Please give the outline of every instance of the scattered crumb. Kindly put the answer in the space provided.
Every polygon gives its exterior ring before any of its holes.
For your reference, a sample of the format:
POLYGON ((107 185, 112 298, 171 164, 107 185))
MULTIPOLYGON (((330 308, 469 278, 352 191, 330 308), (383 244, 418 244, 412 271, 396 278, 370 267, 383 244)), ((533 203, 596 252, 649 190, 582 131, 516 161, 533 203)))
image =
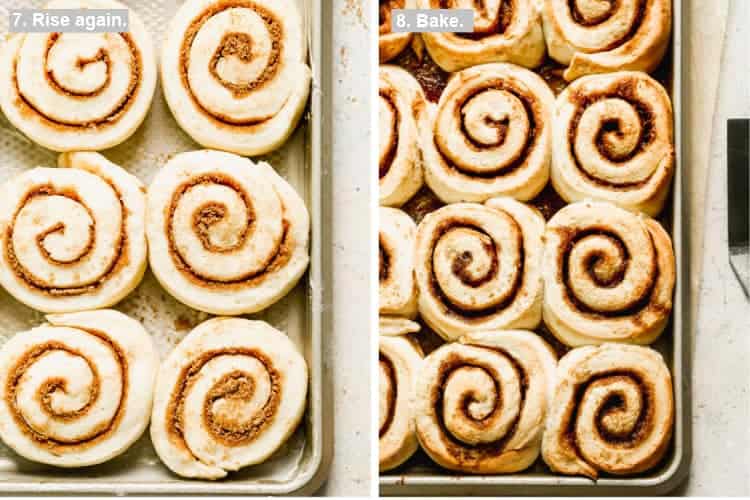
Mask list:
POLYGON ((344 16, 353 16, 357 22, 366 28, 367 24, 364 15, 361 0, 344 0, 344 6, 341 12, 344 16))

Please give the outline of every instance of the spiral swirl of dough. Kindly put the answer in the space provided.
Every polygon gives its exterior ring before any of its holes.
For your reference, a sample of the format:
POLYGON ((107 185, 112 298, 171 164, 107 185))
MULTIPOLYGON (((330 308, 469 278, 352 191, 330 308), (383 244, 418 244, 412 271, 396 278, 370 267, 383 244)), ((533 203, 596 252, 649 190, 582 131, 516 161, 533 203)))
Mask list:
POLYGON ((99 310, 76 313, 49 315, 46 324, 15 335, 0 349, 0 438, 20 455, 32 461, 62 467, 80 467, 99 464, 123 453, 140 437, 148 425, 158 361, 158 356, 150 336, 138 322, 114 310, 99 310))
POLYGON ((430 128, 430 109, 421 86, 410 73, 398 67, 390 65, 382 65, 379 71, 379 171, 380 204, 387 206, 401 206, 419 190, 423 183, 422 150, 420 138, 422 132, 430 128))
POLYGON ((554 133, 551 181, 556 191, 568 202, 595 199, 609 201, 629 209, 642 211, 654 217, 663 209, 674 172, 675 151, 673 142, 672 107, 667 93, 659 83, 644 73, 634 72, 621 72, 610 74, 584 77, 574 82, 558 97, 554 133))
POLYGON ((507 62, 530 68, 536 68, 542 64, 546 52, 541 19, 541 6, 539 0, 418 0, 419 9, 471 9, 474 14, 474 28, 473 33, 434 32, 421 34, 432 59, 445 71, 453 72, 484 63, 507 62))
POLYGON ((408 215, 400 210, 386 207, 380 207, 379 256, 379 311, 381 315, 389 315, 402 316, 414 319, 417 313, 417 291, 414 279, 414 245, 416 230, 416 224, 408 215))
POLYGON ((543 10, 544 33, 550 57, 567 67, 563 77, 569 82, 585 75, 625 70, 652 72, 659 65, 669 45, 672 21, 672 0, 546 0, 543 10))
POLYGON ((162 51, 161 70, 163 90, 169 106, 179 125, 201 146, 252 156, 268 153, 280 147, 291 135, 302 115, 310 91, 311 73, 306 63, 305 33, 301 16, 293 0, 187 0, 179 9, 170 24, 162 51))
MULTIPOLYGON (((119 144, 132 135, 145 118, 152 100, 156 82, 156 63, 150 36, 134 11, 129 9, 129 31, 122 33, 25 33, 14 35, 0 50, 0 107, 10 122, 33 141, 54 151, 102 150, 119 144)), ((54 0, 45 7, 49 9, 128 9, 115 0, 54 0)))
POLYGON ((158 455, 169 469, 181 476, 191 478, 217 479, 226 476, 228 472, 265 461, 286 441, 296 428, 305 410, 308 377, 306 362, 288 337, 265 322, 234 318, 218 317, 200 324, 185 337, 162 364, 157 379, 152 417, 151 438, 158 455))
POLYGON ((409 32, 392 32, 391 28, 392 24, 392 11, 395 9, 416 9, 416 0, 379 0, 379 57, 380 63, 384 63, 394 58, 402 52, 409 44, 413 38, 413 34, 409 32))
POLYGON ((478 474, 492 474, 517 472, 528 468, 539 455, 544 424, 554 379, 556 360, 552 350, 541 338, 532 332, 511 330, 472 333, 462 338, 459 343, 445 344, 426 357, 417 376, 415 413, 418 439, 422 447, 435 462, 447 469, 478 474))
POLYGON ((415 340, 408 338, 407 334, 419 331, 419 325, 409 320, 392 318, 386 318, 384 326, 381 320, 381 328, 379 340, 379 389, 380 393, 379 412, 379 467, 381 471, 390 470, 399 466, 411 457, 418 447, 418 442, 416 437, 413 408, 414 385, 417 371, 422 361, 423 354, 421 349, 415 340))
POLYGON ((249 159, 222 152, 206 150, 179 154, 170 160, 159 172, 148 189, 148 210, 147 231, 151 268, 159 281, 174 297, 191 307, 214 314, 232 315, 256 312, 268 307, 286 295, 302 277, 308 265, 309 216, 303 201, 290 185, 266 163, 254 163, 249 159))
POLYGON ((657 465, 666 452, 672 433, 674 418, 674 408, 672 382, 669 370, 658 352, 646 347, 618 344, 606 344, 596 347, 583 347, 572 350, 560 360, 557 371, 557 382, 542 445, 543 458, 553 471, 569 475, 582 475, 596 479, 601 472, 617 475, 631 475, 646 471, 657 465))
POLYGON ((560 341, 571 347, 613 341, 638 344, 650 344, 663 332, 670 317, 675 279, 675 257, 669 236, 658 222, 642 214, 635 214, 609 203, 588 201, 567 205, 548 221, 546 232, 543 271, 545 284, 543 316, 545 324, 560 341))
POLYGON ((424 140, 425 181, 439 198, 447 203, 466 201, 484 201, 494 196, 511 196, 524 202, 535 197, 548 182, 552 145, 552 119, 555 99, 553 93, 541 77, 532 72, 513 65, 499 63, 479 66, 459 72, 452 77, 440 98, 433 129, 427 130, 424 140))
POLYGON ((422 319, 446 340, 452 340, 472 331, 481 330, 518 328, 535 329, 541 321, 543 290, 541 272, 544 220, 539 212, 508 197, 489 200, 485 205, 466 203, 449 205, 427 215, 418 226, 416 241, 416 278, 419 291, 418 306, 422 319))
POLYGON ((44 312, 69 312, 108 307, 118 302, 139 284, 147 266, 147 248, 145 234, 145 196, 139 180, 96 152, 74 152, 61 155, 59 161, 60 168, 35 168, 7 181, 0 189, 0 282, 9 293, 28 306, 44 312))

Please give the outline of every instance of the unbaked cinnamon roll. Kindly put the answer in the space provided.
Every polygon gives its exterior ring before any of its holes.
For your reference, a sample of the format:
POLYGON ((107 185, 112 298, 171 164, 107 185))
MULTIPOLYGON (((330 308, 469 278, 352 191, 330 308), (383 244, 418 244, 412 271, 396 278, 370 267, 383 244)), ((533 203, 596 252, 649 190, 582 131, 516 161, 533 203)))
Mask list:
POLYGON ((412 75, 405 70, 395 66, 385 65, 379 68, 379 174, 380 204, 387 206, 401 206, 419 190, 423 183, 422 150, 420 141, 422 132, 428 130, 430 125, 430 107, 420 85, 412 75))
POLYGON ((611 74, 583 77, 572 84, 557 98, 551 179, 554 188, 566 201, 573 202, 589 198, 609 201, 632 210, 639 210, 653 216, 661 212, 668 194, 674 171, 673 117, 670 99, 663 86, 643 72, 620 72, 611 74))
POLYGON ((302 277, 308 265, 309 216, 303 201, 291 186, 267 163, 255 163, 246 158, 223 152, 204 150, 179 154, 163 166, 148 189, 148 208, 147 231, 151 269, 164 288, 177 299, 191 307, 214 314, 233 315, 256 312, 265 309, 286 295, 302 277))
POLYGON ((560 341, 571 347, 612 341, 639 344, 650 344, 664 331, 670 316, 675 278, 675 259, 670 237, 658 222, 644 215, 633 213, 606 202, 585 201, 566 206, 548 221, 546 230, 543 272, 545 284, 543 316, 545 324, 560 341))
POLYGON ((384 326, 381 320, 379 343, 380 396, 379 417, 379 471, 386 471, 398 467, 411 457, 418 447, 415 429, 413 405, 415 378, 423 357, 422 351, 416 341, 406 336, 419 330, 419 324, 405 319, 388 318, 384 326))
POLYGON ((539 455, 545 418, 554 381, 556 359, 551 348, 538 336, 530 331, 511 331, 472 332, 457 343, 446 344, 426 357, 417 376, 415 413, 418 439, 425 452, 438 464, 447 469, 478 474, 493 474, 517 472, 528 468, 539 455))
MULTIPOLYGON (((122 33, 25 33, 13 35, 0 49, 0 107, 10 122, 33 141, 54 151, 102 150, 119 144, 132 135, 145 118, 151 103, 156 83, 156 63, 150 35, 132 8, 129 12, 129 31, 122 33)), ((46 9, 129 9, 115 0, 54 0, 47 4, 46 9)))
POLYGON ((550 57, 568 67, 564 74, 566 81, 572 81, 584 75, 624 70, 633 70, 650 72, 657 68, 663 57, 669 44, 672 21, 672 0, 625 0, 611 1, 569 0, 548 0, 544 3, 543 14, 544 33, 550 57))
POLYGON ((450 72, 457 71, 480 64, 496 62, 507 62, 530 68, 535 68, 542 64, 546 52, 541 19, 541 3, 537 0, 417 0, 420 9, 439 9, 444 8, 471 9, 474 13, 474 33, 460 33, 438 32, 421 34, 432 59, 443 69, 450 72))
POLYGON ((422 319, 446 340, 452 340, 473 331, 490 329, 535 328, 541 322, 543 288, 541 275, 542 241, 545 223, 540 212, 508 197, 489 200, 486 204, 460 203, 446 206, 425 216, 417 229, 415 265, 417 285, 419 290, 418 306, 422 319))
POLYGON ((140 323, 114 310, 100 310, 75 313, 48 315, 46 324, 15 335, 0 349, 0 438, 17 453, 29 460, 61 467, 80 467, 99 464, 123 453, 140 437, 148 425, 151 409, 154 383, 159 361, 153 342, 140 323))
POLYGON ((400 210, 386 207, 380 207, 379 256, 379 311, 381 315, 389 315, 402 316, 413 319, 417 313, 417 291, 414 279, 414 245, 416 229, 416 224, 408 215, 400 210))
POLYGON ((379 59, 382 64, 394 58, 402 52, 409 44, 413 38, 413 34, 409 32, 403 32, 395 33, 391 31, 392 21, 392 11, 395 9, 416 9, 416 0, 379 0, 379 59))
POLYGON ((494 196, 510 196, 523 201, 533 199, 548 182, 552 143, 552 119, 555 99, 552 92, 542 78, 532 72, 514 65, 497 63, 474 67, 455 74, 441 95, 433 128, 425 131, 424 144, 425 178, 427 184, 443 202, 450 203, 465 201, 484 201, 494 196))
POLYGON ((179 476, 191 478, 216 479, 226 476, 228 472, 265 461, 286 441, 296 428, 304 413, 307 390, 307 367, 304 359, 287 336, 264 322, 225 317, 211 319, 199 325, 182 340, 160 367, 155 390, 151 429, 151 438, 157 453, 167 467, 179 476))
POLYGON ((28 306, 44 312, 69 312, 108 307, 120 301, 138 285, 146 269, 147 249, 145 234, 145 189, 139 180, 98 153, 88 152, 63 153, 58 160, 60 168, 34 168, 6 182, 0 190, 0 282, 11 295, 28 306))
POLYGON ((301 16, 293 0, 187 0, 182 5, 167 28, 167 36, 162 50, 161 67, 162 85, 167 102, 180 127, 202 146, 224 150, 244 155, 261 155, 277 149, 289 138, 301 117, 309 94, 311 73, 306 63, 306 38, 301 16))
POLYGON ((598 347, 584 347, 572 350, 560 360, 557 371, 557 381, 544 436, 542 450, 544 461, 556 472, 569 475, 582 475, 595 479, 603 472, 615 475, 631 475, 646 471, 657 465, 666 452, 672 433, 674 417, 673 389, 670 373, 660 354, 650 348, 619 344, 605 344, 598 347))

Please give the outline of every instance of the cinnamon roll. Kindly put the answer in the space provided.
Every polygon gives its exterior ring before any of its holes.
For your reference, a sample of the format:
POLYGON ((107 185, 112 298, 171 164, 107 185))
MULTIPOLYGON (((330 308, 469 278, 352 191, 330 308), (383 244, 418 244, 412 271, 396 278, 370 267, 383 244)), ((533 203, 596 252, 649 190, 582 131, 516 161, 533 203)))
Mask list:
POLYGON ((572 81, 584 75, 625 70, 633 70, 650 72, 657 68, 663 57, 669 44, 672 20, 671 0, 623 0, 603 2, 580 0, 546 0, 543 9, 543 19, 544 33, 550 58, 568 67, 564 73, 566 81, 572 81))
POLYGON ((454 75, 441 95, 433 128, 426 131, 424 139, 425 182, 443 202, 450 203, 465 201, 484 201, 494 196, 510 196, 522 201, 533 199, 548 182, 552 143, 552 118, 555 99, 553 93, 541 77, 530 71, 508 64, 488 64, 467 69, 454 75))
POLYGON ((675 259, 670 237, 658 222, 643 215, 630 212, 609 203, 588 201, 567 205, 548 221, 546 232, 543 271, 545 283, 543 317, 545 324, 560 341, 571 347, 613 341, 638 344, 650 344, 664 331, 670 316, 675 278, 675 259))
POLYGON ((551 181, 556 191, 568 202, 578 201, 589 198, 610 201, 631 210, 639 210, 653 216, 661 212, 668 194, 674 171, 673 117, 669 96, 659 83, 644 73, 636 72, 621 72, 612 74, 583 77, 572 84, 557 98, 554 133, 551 181))
POLYGON ((417 291, 414 279, 414 244, 416 229, 416 224, 407 214, 397 209, 380 207, 379 257, 379 313, 385 315, 404 316, 413 319, 417 313, 417 291))
MULTIPOLYGON (((9 121, 33 141, 54 151, 100 150, 114 146, 129 138, 144 120, 152 100, 156 82, 156 63, 150 36, 136 13, 129 9, 129 31, 122 33, 25 33, 13 35, 0 49, 0 107, 9 121)), ((54 0, 47 4, 46 9, 128 9, 125 5, 113 0, 54 0)))
POLYGON ((381 63, 389 61, 401 53, 409 44, 413 38, 413 34, 409 32, 394 33, 391 29, 392 23, 392 11, 395 9, 416 9, 416 0, 379 0, 379 59, 381 63))
POLYGON ((214 314, 232 315, 256 312, 268 307, 286 295, 302 277, 308 265, 309 216, 303 201, 290 185, 266 163, 255 163, 248 159, 228 153, 206 150, 179 154, 170 160, 159 172, 148 189, 148 208, 147 231, 151 268, 161 285, 177 299, 191 307, 214 314))
POLYGON ((188 334, 161 365, 157 379, 152 417, 151 438, 157 453, 167 467, 180 476, 191 478, 216 479, 226 476, 228 472, 265 461, 286 441, 296 428, 305 410, 308 377, 306 362, 288 337, 265 322, 222 317, 203 322, 188 334))
POLYGON ((167 102, 180 127, 202 146, 224 150, 244 155, 260 155, 273 151, 282 145, 292 133, 301 117, 310 91, 311 72, 306 63, 306 38, 301 16, 293 0, 186 0, 169 25, 162 52, 161 65, 162 85, 167 102))
POLYGON ((113 309, 74 313, 49 315, 45 324, 14 336, 0 349, 0 438, 18 454, 29 460, 60 467, 79 467, 100 464, 123 453, 141 436, 149 422, 158 358, 153 342, 140 323, 113 309))
POLYGON ((381 324, 379 343, 380 395, 379 418, 379 471, 386 471, 398 467, 411 457, 418 447, 418 442, 416 437, 413 408, 414 386, 416 374, 423 357, 422 351, 416 341, 407 337, 407 334, 419 331, 419 325, 408 320, 391 318, 385 325, 381 324))
POLYGON ((416 278, 419 291, 418 306, 422 319, 446 340, 453 340, 472 331, 494 329, 535 329, 541 321, 543 288, 541 275, 542 241, 545 223, 540 213, 526 205, 508 198, 499 198, 488 201, 485 205, 462 203, 449 205, 427 215, 418 226, 416 241, 416 278))
POLYGON ((419 83, 410 73, 396 66, 385 65, 380 67, 379 94, 379 174, 380 204, 387 206, 401 206, 419 190, 423 183, 422 150, 420 140, 421 133, 430 127, 430 106, 419 83))
POLYGON ((417 0, 420 9, 435 9, 446 8, 471 9, 474 13, 474 26, 473 33, 460 33, 438 32, 421 34, 430 55, 435 62, 446 71, 453 72, 480 64, 496 62, 507 62, 530 68, 535 68, 541 65, 546 54, 541 17, 541 3, 536 0, 417 0))
POLYGON ((144 187, 138 179, 97 153, 89 152, 63 153, 59 158, 59 168, 34 168, 6 182, 0 189, 0 282, 11 295, 28 306, 44 312, 70 312, 108 307, 120 301, 138 285, 146 269, 147 251, 145 232, 145 202, 144 187))
POLYGON ((596 347, 583 347, 572 350, 560 360, 557 371, 557 381, 544 436, 542 450, 544 461, 556 472, 569 475, 581 475, 596 479, 601 472, 617 475, 630 475, 646 471, 657 465, 666 452, 672 433, 674 417, 673 389, 670 373, 660 354, 650 348, 619 344, 606 344, 596 347))
POLYGON ((554 381, 556 359, 551 348, 536 333, 524 331, 490 331, 472 333, 462 338, 459 343, 445 344, 426 357, 417 376, 415 412, 417 435, 422 448, 438 464, 447 469, 478 474, 493 474, 518 472, 528 468, 539 455, 545 418, 554 381))

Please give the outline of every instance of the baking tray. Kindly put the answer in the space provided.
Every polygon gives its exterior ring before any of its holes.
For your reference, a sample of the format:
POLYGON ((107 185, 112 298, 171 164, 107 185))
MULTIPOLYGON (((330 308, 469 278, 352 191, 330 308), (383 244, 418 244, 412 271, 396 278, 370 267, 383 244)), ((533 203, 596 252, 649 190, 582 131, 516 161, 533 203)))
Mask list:
MULTIPOLYGON (((26 461, 0 443, 0 494, 22 493, 53 494, 225 494, 244 495, 313 494, 325 480, 332 453, 332 429, 329 394, 323 379, 323 331, 330 321, 330 292, 323 286, 330 282, 330 232, 321 228, 325 211, 329 211, 330 180, 328 170, 322 168, 323 149, 328 147, 328 138, 323 136, 323 121, 329 121, 330 108, 323 103, 330 62, 324 59, 324 43, 330 43, 329 35, 323 38, 322 19, 331 19, 329 0, 298 0, 305 22, 313 84, 309 106, 299 127, 282 150, 265 157, 297 190, 306 202, 311 216, 311 259, 308 273, 288 296, 264 312, 249 317, 264 319, 288 334, 304 354, 310 369, 308 405, 303 422, 286 444, 266 463, 246 468, 218 482, 180 479, 161 464, 146 434, 123 455, 104 464, 73 470, 63 470, 26 461)), ((134 136, 124 143, 101 152, 148 184, 160 166, 176 153, 202 148, 179 129, 166 104, 159 85, 149 115, 134 136)), ((196 325, 210 316, 182 305, 161 288, 149 270, 140 286, 115 308, 141 321, 154 338, 162 358, 196 325)), ((0 113, 0 182, 37 165, 56 166, 56 154, 33 144, 16 131, 0 113)), ((137 12, 150 32, 158 55, 165 26, 182 1, 176 0, 121 0, 137 12)), ((43 315, 19 303, 0 289, 0 345, 17 331, 25 330, 43 322, 43 315)), ((8 8, 42 8, 45 0, 0 0, 0 44, 7 37, 8 8)))
POLYGON ((685 61, 683 42, 683 28, 688 25, 688 12, 681 0, 673 0, 673 24, 671 52, 665 59, 667 77, 666 86, 672 99, 675 121, 675 176, 670 205, 665 208, 666 216, 659 217, 671 233, 675 250, 677 277, 672 318, 667 330, 652 347, 662 353, 672 373, 675 395, 675 419, 674 434, 669 451, 659 466, 648 473, 629 478, 603 477, 595 481, 584 478, 553 474, 543 463, 540 457, 530 469, 522 473, 505 475, 483 476, 454 474, 443 470, 431 462, 420 449, 404 466, 380 475, 380 491, 382 495, 469 496, 529 495, 538 496, 553 496, 566 495, 583 496, 662 495, 675 489, 688 477, 691 454, 690 350, 692 331, 690 322, 689 281, 689 205, 686 199, 687 179, 689 159, 685 159, 683 141, 686 119, 683 109, 686 82, 683 78, 683 65, 685 61))

